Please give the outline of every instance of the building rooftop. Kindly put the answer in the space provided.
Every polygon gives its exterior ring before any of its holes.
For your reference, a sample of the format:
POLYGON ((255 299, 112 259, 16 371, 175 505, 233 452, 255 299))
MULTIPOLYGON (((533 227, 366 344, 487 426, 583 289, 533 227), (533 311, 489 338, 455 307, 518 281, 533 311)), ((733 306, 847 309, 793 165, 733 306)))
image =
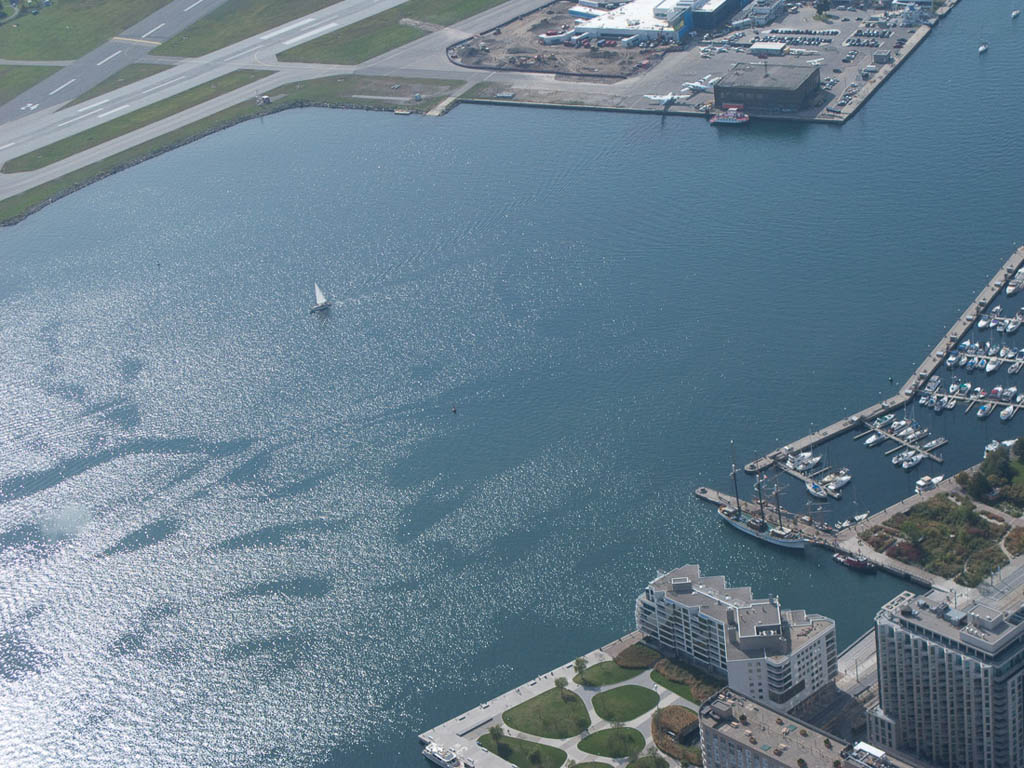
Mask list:
POLYGON ((797 768, 802 758, 808 766, 825 767, 839 759, 845 744, 831 741, 827 735, 800 721, 769 709, 729 689, 723 689, 701 707, 699 715, 702 728, 710 728, 741 744, 761 750, 770 758, 786 766, 797 768))
POLYGON ((883 606, 878 615, 879 620, 891 622, 931 640, 951 647, 961 652, 988 660, 1024 640, 1024 586, 983 597, 976 593, 969 594, 965 599, 957 600, 955 608, 949 593, 933 589, 920 597, 910 592, 904 592, 883 606))
POLYGON ((726 687, 701 706, 699 716, 702 728, 710 728, 747 747, 754 747, 783 765, 799 768, 801 758, 809 768, 829 768, 838 760, 847 768, 910 768, 910 765, 865 742, 850 745, 800 720, 774 711, 726 687))
POLYGON ((793 90, 801 86, 817 67, 813 67, 805 65, 791 65, 752 63, 741 62, 735 65, 715 87, 755 87, 765 89, 793 90))
POLYGON ((787 654, 795 652, 835 625, 831 619, 815 614, 810 616, 803 610, 782 610, 777 598, 753 598, 751 587, 729 587, 723 576, 703 576, 698 565, 690 564, 660 575, 648 585, 651 590, 665 593, 665 599, 691 608, 696 607, 703 614, 718 620, 728 628, 727 658, 731 660, 761 658, 787 654))
MULTIPOLYGON (((606 11, 598 11, 594 17, 583 22, 580 26, 589 29, 624 29, 673 31, 673 27, 664 19, 655 17, 655 8, 661 4, 664 0, 633 0, 612 10, 606 11)), ((587 9, 593 11, 597 9, 587 9)))

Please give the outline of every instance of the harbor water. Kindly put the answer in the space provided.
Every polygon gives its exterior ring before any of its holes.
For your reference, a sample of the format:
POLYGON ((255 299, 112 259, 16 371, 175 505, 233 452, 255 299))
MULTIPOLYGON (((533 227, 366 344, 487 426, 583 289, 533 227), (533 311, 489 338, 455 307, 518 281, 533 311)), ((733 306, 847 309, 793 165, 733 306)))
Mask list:
MULTIPOLYGON (((1024 196, 1016 156, 1024 105, 1013 97, 1024 65, 1024 27, 1011 24, 1009 7, 964 0, 862 112, 842 128, 773 123, 715 131, 702 120, 498 107, 459 107, 441 120, 349 111, 296 110, 219 133, 97 183, 0 232, 0 759, 10 767, 421 765, 415 734, 633 628, 633 599, 655 573, 687 562, 837 620, 841 646, 868 630, 877 607, 907 585, 834 566, 826 552, 776 550, 725 527, 692 493, 700 485, 729 489, 730 441, 741 463, 890 395, 1019 243, 1024 196), (315 280, 335 302, 327 316, 310 315, 315 280)), ((902 499, 920 474, 949 474, 980 459, 984 443, 1024 433, 1024 418, 980 421, 960 409, 924 422, 949 440, 945 465, 904 473, 847 434, 827 446, 830 460, 855 472, 833 519, 902 499)), ((782 504, 799 509, 807 493, 790 483, 782 504)))

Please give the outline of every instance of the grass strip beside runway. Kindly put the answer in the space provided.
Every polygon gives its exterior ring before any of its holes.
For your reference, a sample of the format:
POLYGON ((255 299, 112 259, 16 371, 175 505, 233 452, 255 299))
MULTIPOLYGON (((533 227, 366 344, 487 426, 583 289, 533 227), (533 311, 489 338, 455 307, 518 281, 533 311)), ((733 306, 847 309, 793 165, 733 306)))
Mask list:
POLYGON ((171 116, 210 99, 231 91, 272 74, 265 70, 238 70, 165 99, 14 158, 5 163, 0 170, 5 173, 12 173, 36 170, 132 131, 171 116))
POLYGON ((59 67, 41 66, 0 65, 0 104, 4 104, 59 70, 59 67))
POLYGON ((374 93, 396 93, 392 86, 399 85, 398 93, 421 93, 423 97, 419 102, 410 101, 405 108, 417 112, 427 112, 465 83, 461 81, 360 77, 330 77, 289 84, 270 91, 273 102, 267 106, 258 106, 252 98, 204 118, 52 180, 0 201, 0 226, 14 224, 58 199, 114 173, 193 141, 250 119, 297 107, 306 107, 392 109, 394 105, 363 98, 374 93))

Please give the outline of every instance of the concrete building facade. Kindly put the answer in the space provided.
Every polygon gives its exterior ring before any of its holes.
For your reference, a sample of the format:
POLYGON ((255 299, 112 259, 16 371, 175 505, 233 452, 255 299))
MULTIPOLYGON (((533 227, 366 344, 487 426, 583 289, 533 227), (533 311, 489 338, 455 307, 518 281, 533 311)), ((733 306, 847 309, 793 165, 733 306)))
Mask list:
POLYGON ((879 705, 868 714, 868 739, 882 746, 915 754, 935 765, 957 768, 1024 768, 1024 592, 1020 588, 997 600, 974 600, 954 609, 946 593, 933 590, 920 598, 907 591, 885 605, 876 616, 876 647, 879 683, 879 705))
POLYGON ((698 565, 688 565, 659 576, 650 583, 636 601, 636 625, 647 641, 659 648, 667 655, 701 667, 727 680, 730 688, 780 711, 789 711, 833 681, 837 670, 837 654, 834 622, 829 618, 799 610, 782 610, 777 598, 754 598, 749 587, 728 587, 723 576, 702 577, 698 565))

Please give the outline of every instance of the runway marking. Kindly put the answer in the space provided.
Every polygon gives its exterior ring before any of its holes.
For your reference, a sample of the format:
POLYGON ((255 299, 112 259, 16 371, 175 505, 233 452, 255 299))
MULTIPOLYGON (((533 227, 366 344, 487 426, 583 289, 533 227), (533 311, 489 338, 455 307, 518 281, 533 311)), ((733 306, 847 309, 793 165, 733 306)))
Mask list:
POLYGON ((339 26, 335 21, 318 27, 283 42, 285 46, 291 46, 310 38, 314 37, 339 26))
POLYGON ((110 99, 104 99, 87 106, 79 108, 76 112, 82 112, 93 109, 107 103, 110 99))
POLYGON ((256 46, 232 55, 233 56, 225 57, 224 61, 230 61, 234 59, 257 50, 260 46, 256 46))
POLYGON ((116 36, 112 38, 112 40, 142 44, 157 46, 162 43, 159 41, 142 39, 140 38, 135 38, 116 36))
POLYGON ((100 66, 109 61, 123 52, 122 50, 119 50, 97 63, 97 66, 100 66))
POLYGON ((184 76, 180 76, 160 84, 141 91, 141 94, 146 94, 150 92, 169 85, 182 79, 184 79, 184 76))
POLYGON ((71 124, 77 121, 97 114, 100 110, 95 110, 95 111, 84 114, 59 124, 57 127, 63 127, 67 125, 71 124))
POLYGON ((310 17, 305 19, 294 22, 279 29, 264 35, 260 37, 260 40, 268 40, 280 35, 317 21, 315 17, 310 17))
POLYGON ((189 11, 196 6, 203 2, 203 0, 195 0, 191 5, 187 6, 184 10, 184 12, 188 12, 189 11))
POLYGON ((77 78, 72 78, 49 93, 50 96, 54 95, 77 80, 77 78))
POLYGON ((142 40, 146 38, 157 31, 165 25, 165 23, 161 23, 141 36, 142 40))
POLYGON ((132 105, 126 104, 107 111, 100 114, 99 117, 105 117, 109 115, 120 111, 128 108, 132 105))
POLYGON ((2 146, 0 146, 0 150, 3 150, 11 147, 15 145, 17 142, 10 142, 2 146))

